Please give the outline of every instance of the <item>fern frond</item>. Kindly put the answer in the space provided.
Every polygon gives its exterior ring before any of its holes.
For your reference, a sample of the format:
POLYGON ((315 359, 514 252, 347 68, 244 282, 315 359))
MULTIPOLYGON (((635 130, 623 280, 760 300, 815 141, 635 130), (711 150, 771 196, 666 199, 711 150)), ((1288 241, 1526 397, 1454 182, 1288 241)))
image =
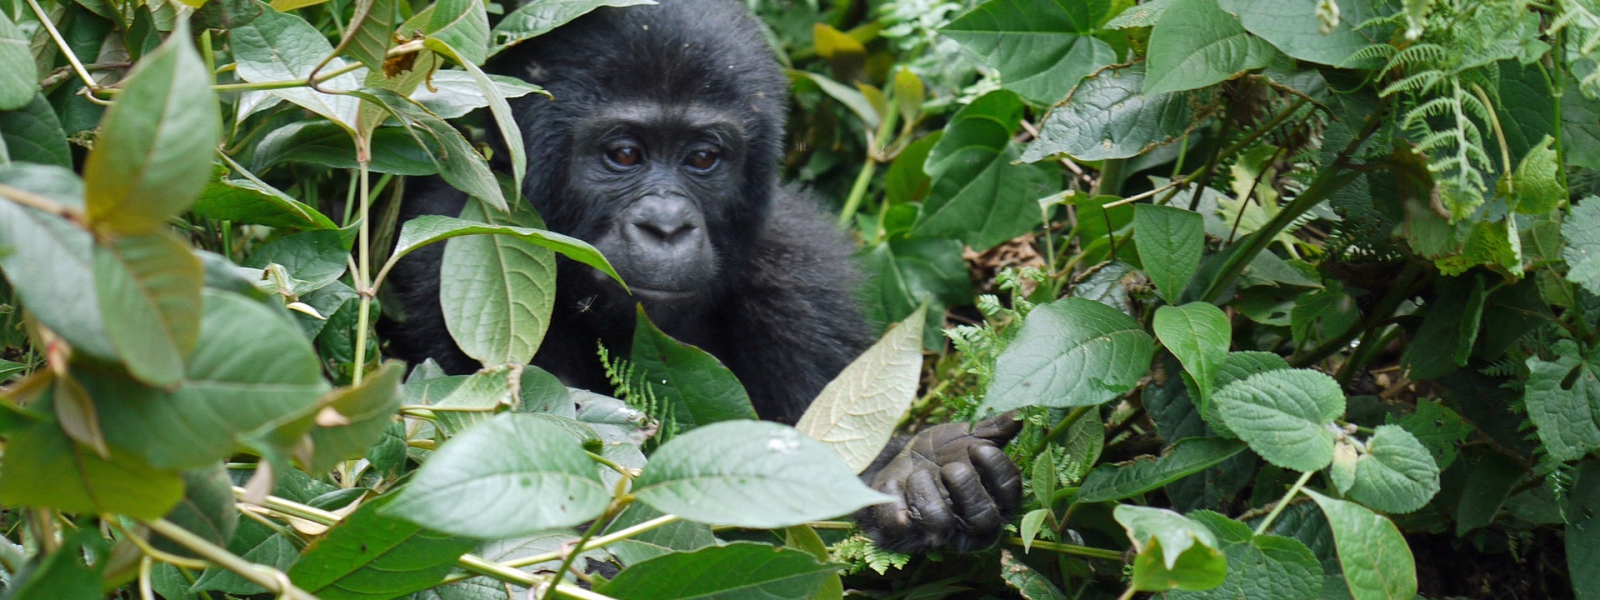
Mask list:
POLYGON ((1445 79, 1447 74, 1443 71, 1431 70, 1415 74, 1391 84, 1380 91, 1379 96, 1385 97, 1402 92, 1420 93, 1438 86, 1445 79))

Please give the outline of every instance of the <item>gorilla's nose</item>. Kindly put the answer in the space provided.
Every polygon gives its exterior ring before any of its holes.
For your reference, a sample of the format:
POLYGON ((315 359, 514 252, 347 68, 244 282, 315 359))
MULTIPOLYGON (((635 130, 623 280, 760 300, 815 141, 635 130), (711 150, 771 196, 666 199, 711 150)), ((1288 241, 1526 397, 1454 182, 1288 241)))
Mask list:
POLYGON ((647 244, 671 247, 692 240, 697 231, 699 220, 693 205, 683 199, 664 199, 650 198, 640 203, 630 215, 626 232, 635 244, 647 244))

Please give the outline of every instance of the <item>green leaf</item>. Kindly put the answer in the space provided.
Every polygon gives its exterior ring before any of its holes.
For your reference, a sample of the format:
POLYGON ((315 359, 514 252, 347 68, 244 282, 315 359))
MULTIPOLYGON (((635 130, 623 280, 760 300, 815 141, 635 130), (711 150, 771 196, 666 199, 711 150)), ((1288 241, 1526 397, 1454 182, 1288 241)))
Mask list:
POLYGON ((106 361, 117 362, 118 353, 107 336, 96 297, 86 292, 95 288, 92 264, 93 244, 91 234, 55 216, 0 200, 0 248, 7 248, 8 252, 0 252, 0 266, 21 302, 37 320, 70 344, 74 350, 106 361))
POLYGON ((1060 591, 1050 579, 1016 558, 1012 551, 1003 549, 1001 553, 1001 564, 1000 575, 1007 584, 1018 591, 1022 598, 1030 600, 1069 600, 1069 596, 1060 591))
POLYGON ((1554 139, 1547 135, 1522 158, 1517 167, 1513 179, 1515 183, 1513 209, 1520 214, 1542 214, 1556 209, 1569 195, 1560 175, 1560 163, 1558 155, 1552 146, 1554 139))
POLYGON ((757 415, 742 384, 719 360, 703 350, 675 340, 654 326, 641 305, 638 306, 630 359, 639 377, 649 384, 657 397, 668 407, 673 421, 688 429, 715 422, 739 419, 758 419, 757 415))
POLYGON ((1336 381, 1322 373, 1305 369, 1268 370, 1227 385, 1211 396, 1227 426, 1268 462, 1281 467, 1304 472, 1320 470, 1332 462, 1335 437, 1334 420, 1342 416, 1345 408, 1344 396, 1336 381))
POLYGON ((262 304, 235 294, 206 289, 198 342, 188 356, 185 378, 171 391, 148 387, 109 372, 81 379, 94 401, 107 442, 139 455, 155 467, 178 470, 201 468, 230 455, 243 437, 264 427, 292 420, 311 408, 328 387, 313 349, 295 324, 262 304), (183 432, 170 435, 151 435, 153 431, 183 432))
POLYGON ((892 323, 902 320, 927 303, 923 342, 926 348, 942 348, 945 341, 942 331, 944 313, 949 307, 967 306, 973 304, 971 280, 962 257, 964 246, 960 241, 948 239, 896 239, 873 247, 860 255, 863 270, 869 281, 862 289, 866 299, 866 317, 872 323, 892 323))
POLYGON ((475 0, 440 0, 434 4, 431 18, 422 32, 429 38, 442 42, 459 52, 459 58, 474 65, 482 65, 488 58, 489 23, 485 3, 475 0))
POLYGON ((1201 214, 1173 207, 1140 204, 1134 206, 1134 227, 1138 242, 1137 247, 1141 263, 1162 296, 1170 304, 1176 304, 1199 265, 1205 246, 1204 222, 1201 214))
MULTIPOLYGON (((443 119, 452 119, 463 116, 476 109, 491 105, 487 93, 473 74, 463 70, 442 70, 433 74, 428 86, 420 87, 410 94, 411 98, 443 119)), ((541 87, 509 76, 490 74, 486 78, 493 83, 493 93, 504 99, 516 98, 535 92, 544 93, 541 87)))
POLYGON ((102 553, 106 543, 95 531, 81 531, 67 537, 64 544, 48 554, 42 554, 15 573, 7 585, 6 596, 8 600, 93 600, 104 598, 106 594, 102 590, 102 572, 107 562, 102 560, 86 566, 83 557, 102 553))
POLYGON ((299 459, 311 473, 326 473, 340 461, 362 458, 368 449, 379 442, 386 428, 400 408, 399 382, 406 368, 399 361, 387 361, 377 370, 368 373, 360 386, 339 388, 330 392, 319 401, 319 425, 309 433, 311 442, 310 447, 300 451, 299 459))
POLYGON ((1568 265, 1567 280, 1577 283, 1593 294, 1600 294, 1600 197, 1590 195, 1572 206, 1561 226, 1562 238, 1566 245, 1562 254, 1568 265))
MULTIPOLYGON (((286 163, 303 163, 338 169, 358 169, 355 144, 348 132, 340 126, 327 121, 303 121, 276 129, 265 135, 255 149, 251 164, 253 170, 263 172, 276 165, 286 163)), ((421 142, 403 127, 378 127, 369 134, 372 146, 370 172, 412 176, 438 175, 441 164, 435 155, 440 153, 440 145, 425 137, 421 142)), ((437 104, 424 104, 430 109, 437 104)))
POLYGON ((279 238, 260 247, 244 261, 243 266, 260 269, 264 269, 273 264, 281 265, 296 281, 292 291, 297 294, 309 293, 322 288, 338 280, 348 268, 352 238, 347 231, 329 229, 297 233, 279 238))
POLYGON ((1215 438, 1187 438, 1175 442, 1168 453, 1156 459, 1143 459, 1121 464, 1108 464, 1097 467, 1085 478, 1076 498, 1076 502, 1089 503, 1123 499, 1154 490, 1216 465, 1242 451, 1246 446, 1236 441, 1215 438))
POLYGON ((1563 150, 1568 164, 1589 169, 1600 169, 1600 106, 1582 93, 1576 79, 1568 77, 1559 101, 1563 150))
POLYGON ((856 473, 826 446, 780 424, 757 421, 728 421, 705 426, 673 438, 655 452, 645 470, 634 482, 633 494, 641 501, 663 512, 699 522, 765 529, 778 528, 847 514, 869 505, 888 501, 889 497, 869 489, 856 478, 856 473))
POLYGON ((339 46, 340 51, 349 55, 367 67, 371 71, 381 71, 389 48, 393 41, 398 0, 356 0, 348 28, 339 46))
POLYGON ((1089 161, 1132 157, 1180 138, 1205 121, 1195 113, 1213 101, 1208 95, 1196 92, 1161 94, 1141 94, 1146 79, 1144 62, 1129 66, 1103 69, 1083 80, 1066 98, 1055 104, 1040 123, 1038 139, 1028 145, 1020 160, 1026 162, 1037 162, 1058 154, 1066 154, 1081 161, 1089 161))
POLYGON ((942 27, 939 32, 959 43, 984 63, 1000 72, 1001 86, 1015 92, 1037 105, 1048 105, 1061 99, 1081 79, 1101 66, 1115 62, 1115 53, 1110 45, 1092 35, 1110 12, 1112 3, 1108 0, 991 0, 976 7, 942 27))
POLYGON ((805 551, 748 542, 736 542, 725 545, 708 547, 685 553, 669 554, 639 563, 623 571, 610 581, 596 586, 595 591, 610 597, 649 600, 704 599, 730 600, 748 598, 805 600, 812 597, 830 575, 840 569, 841 565, 820 562, 805 551))
POLYGON ((71 153, 59 120, 54 110, 42 94, 36 94, 30 103, 14 110, 0 110, 0 142, 12 161, 27 162, 57 166, 69 169, 73 167, 71 153))
MULTIPOLYGON (((444 252, 439 287, 439 301, 448 330, 463 352, 487 365, 504 364, 527 364, 533 357, 549 326, 555 297, 555 262, 553 252, 546 246, 520 236, 462 236, 448 242, 444 252)), ((491 216, 481 202, 469 202, 462 212, 463 220, 495 222, 504 226, 529 225, 542 228, 543 222, 520 205, 517 213, 491 216)))
MULTIPOLYGON (((321 33, 299 16, 274 10, 267 10, 247 24, 233 28, 229 33, 239 78, 250 83, 307 80, 319 64, 333 52, 333 48, 321 33)), ((360 101, 357 97, 314 90, 307 86, 270 90, 273 96, 280 97, 330 120, 354 135, 360 101)), ((359 89, 362 81, 355 73, 347 73, 318 84, 322 90, 347 91, 359 89)), ((345 67, 344 60, 335 58, 322 68, 326 73, 345 67)))
POLYGON ((28 105, 39 92, 38 79, 28 36, 12 21, 6 11, 0 11, 0 110, 14 110, 28 105))
POLYGON ((919 202, 929 193, 930 179, 923 169, 928 155, 943 135, 943 130, 930 133, 907 145, 895 158, 884 173, 884 190, 885 202, 894 207, 903 206, 913 202, 919 202))
POLYGON ((1092 300, 1066 298, 1038 306, 1031 312, 1015 338, 997 359, 994 378, 979 410, 997 412, 1033 405, 1055 407, 1092 406, 1108 402, 1131 390, 1148 370, 1154 353, 1153 340, 1135 320, 1118 310, 1092 300))
POLYGON ((402 227, 390 262, 396 261, 407 254, 429 244, 457 237, 488 234, 513 236, 524 241, 556 251, 576 261, 600 270, 622 284, 621 279, 600 252, 584 241, 547 230, 478 222, 436 215, 425 215, 406 222, 402 227))
MULTIPOLYGON (((453 436, 473 425, 487 420, 511 407, 517 399, 513 391, 512 375, 517 364, 501 364, 484 368, 474 374, 461 378, 458 385, 448 390, 448 394, 431 404, 436 419, 435 424, 442 436, 453 436)), ((436 389, 430 386, 424 386, 424 396, 436 389)))
POLYGON ((1142 591, 1189 590, 1202 590, 1216 587, 1224 581, 1228 565, 1218 548, 1217 539, 1208 528, 1170 510, 1129 505, 1117 505, 1113 512, 1116 521, 1123 525, 1138 554, 1134 560, 1131 586, 1142 591))
POLYGON ((939 237, 958 238, 980 252, 1028 231, 1041 222, 1042 217, 1035 199, 1057 192, 1060 187, 1060 176, 1054 168, 1015 164, 1021 152, 1011 138, 1019 127, 1024 106, 1017 94, 1006 91, 995 91, 978 98, 955 115, 930 153, 924 170, 932 179, 931 188, 913 232, 914 237, 935 238, 939 237))
POLYGON ((181 26, 161 47, 138 63, 103 121, 93 150, 88 156, 84 171, 87 212, 91 223, 125 233, 147 233, 163 225, 166 219, 185 210, 204 186, 210 171, 209 164, 221 134, 221 121, 216 95, 210 88, 213 79, 204 62, 190 44, 187 26, 181 26))
POLYGON ((1147 96, 1200 88, 1226 80, 1244 71, 1264 67, 1276 52, 1271 45, 1247 32, 1238 19, 1220 9, 1217 0, 1177 0, 1166 9, 1152 31, 1149 44, 1147 75, 1142 92, 1147 96))
POLYGON ((882 118, 878 110, 862 91, 840 83, 822 74, 798 70, 791 70, 786 72, 792 80, 808 80, 816 84, 821 91, 851 110, 862 122, 869 130, 877 128, 882 118))
POLYGON ((1323 587, 1323 572, 1315 556, 1305 545, 1296 539, 1274 535, 1254 535, 1248 526, 1218 513, 1203 510, 1189 513, 1187 517, 1208 527, 1216 536, 1228 564, 1227 577, 1221 585, 1213 589, 1194 592, 1178 590, 1167 595, 1175 600, 1217 600, 1235 599, 1320 598, 1323 587))
MULTIPOLYGON (((676 552, 690 551, 719 543, 708 525, 679 520, 658 528, 619 541, 605 548, 614 555, 624 566, 631 566, 648 559, 676 552)), ((628 506, 602 533, 609 534, 665 515, 641 503, 635 503, 628 506)))
POLYGON ((1304 490, 1322 509, 1332 530, 1342 572, 1354 600, 1408 600, 1416 596, 1417 586, 1414 558, 1403 536, 1391 521, 1355 503, 1330 498, 1311 490, 1304 490))
POLYGON ((69 513, 116 514, 147 520, 161 517, 183 498, 183 483, 178 473, 158 470, 127 451, 112 444, 108 458, 102 458, 93 448, 71 441, 54 422, 34 422, 9 433, 6 448, 7 459, 0 471, 0 502, 6 505, 50 508, 69 513))
POLYGON ((496 24, 491 33, 491 55, 496 54, 510 46, 546 33, 599 7, 608 6, 620 7, 657 4, 652 0, 539 0, 541 1, 523 3, 496 24))
POLYGON ((1581 464, 1572 487, 1566 498, 1566 513, 1569 519, 1565 529, 1565 549, 1567 557, 1568 572, 1572 575, 1572 586, 1579 600, 1594 600, 1600 590, 1600 517, 1594 508, 1600 505, 1600 464, 1591 458, 1581 464))
POLYGON ((853 471, 859 472, 870 466, 888 442, 900 420, 915 398, 922 370, 922 329, 926 319, 924 307, 890 328, 878 342, 857 358, 827 385, 794 426, 800 433, 827 445, 846 462, 853 471))
POLYGON ((419 526, 393 518, 386 513, 387 506, 399 501, 391 494, 368 502, 334 526, 307 548, 287 575, 297 586, 323 600, 369 600, 375 598, 396 598, 435 586, 454 569, 457 560, 477 545, 474 540, 451 537, 428 531, 419 526))
POLYGON ((1396 420, 1391 420, 1411 433, 1428 449, 1438 467, 1442 470, 1448 469, 1457 457, 1457 446, 1476 429, 1458 414, 1438 400, 1418 399, 1414 412, 1405 415, 1396 420))
POLYGON ((1556 355, 1556 361, 1550 363, 1532 355, 1525 361, 1530 373, 1525 387, 1524 398, 1529 417, 1535 425, 1544 449, 1557 461, 1577 460, 1600 446, 1600 381, 1595 364, 1583 357, 1576 344, 1569 340, 1560 340, 1551 349, 1556 355))
POLYGON ((1410 433, 1396 425, 1383 425, 1376 428, 1374 435, 1367 442, 1367 451, 1356 460, 1354 483, 1349 489, 1349 498, 1371 508, 1390 513, 1406 513, 1422 508, 1439 490, 1439 469, 1425 447, 1410 433))
MULTIPOLYGON (((216 220, 300 230, 309 229, 336 229, 336 224, 314 208, 257 179, 249 171, 238 170, 247 179, 228 179, 224 170, 218 169, 213 180, 208 183, 190 209, 194 214, 216 220)), ((340 132, 340 137, 349 139, 340 132)))
POLYGON ((545 529, 572 527, 601 515, 611 496, 601 482, 595 463, 588 458, 577 440, 550 421, 537 415, 506 413, 464 431, 436 449, 393 503, 381 510, 381 514, 402 518, 443 532, 479 539, 494 539, 528 535, 545 529))
POLYGON ((1157 309, 1153 322, 1153 330, 1164 346, 1177 357, 1198 387, 1202 406, 1206 405, 1211 395, 1216 377, 1228 357, 1228 348, 1231 343, 1231 327, 1226 314, 1214 305, 1203 302, 1194 302, 1180 306, 1163 306, 1157 309))
MULTIPOLYGON (((232 489, 232 482, 224 465, 219 463, 208 468, 184 472, 181 476, 184 492, 182 501, 163 518, 220 547, 228 547, 238 525, 239 515, 232 489)), ((158 534, 153 534, 150 541, 157 548, 180 556, 199 558, 186 548, 158 534)))
POLYGON ((372 106, 382 105, 383 109, 405 123, 409 134, 413 136, 416 145, 427 148, 430 143, 438 145, 439 153, 427 155, 434 163, 441 177, 452 186, 504 213, 510 210, 498 181, 488 167, 486 159, 452 126, 409 99, 384 90, 373 90, 360 96, 372 106))
POLYGON ((94 249, 95 293, 100 311, 105 319, 106 333, 132 375, 153 386, 166 387, 177 384, 185 375, 184 359, 198 342, 204 277, 201 263, 185 244, 165 232, 157 231, 146 234, 116 238, 94 249))
POLYGON ((1336 26, 1324 33, 1319 15, 1318 0, 1218 0, 1221 9, 1236 16, 1244 29, 1266 40, 1291 57, 1320 64, 1350 68, 1374 68, 1382 65, 1380 60, 1371 59, 1344 64, 1356 52, 1370 45, 1388 42, 1393 26, 1364 25, 1368 20, 1384 16, 1380 11, 1383 7, 1378 0, 1360 0, 1341 2, 1338 9, 1339 20, 1336 26))
MULTIPOLYGON (((508 103, 500 93, 496 84, 475 64, 470 60, 467 54, 453 47, 441 39, 430 38, 425 42, 428 48, 450 58, 464 68, 478 86, 494 118, 499 134, 504 142, 501 146, 508 151, 512 172, 512 189, 521 190, 527 165, 526 148, 519 128, 513 117, 508 103)), ((472 3, 481 6, 479 2, 472 3)))

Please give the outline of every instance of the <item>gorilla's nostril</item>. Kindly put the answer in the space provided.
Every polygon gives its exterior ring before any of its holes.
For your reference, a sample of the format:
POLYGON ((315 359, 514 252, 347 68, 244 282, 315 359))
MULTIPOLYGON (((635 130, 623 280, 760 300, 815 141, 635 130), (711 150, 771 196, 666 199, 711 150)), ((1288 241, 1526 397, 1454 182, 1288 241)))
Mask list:
POLYGON ((640 219, 633 222, 632 226, 644 234, 644 238, 657 243, 669 245, 674 244, 686 237, 695 230, 695 224, 688 222, 670 222, 647 220, 640 219))

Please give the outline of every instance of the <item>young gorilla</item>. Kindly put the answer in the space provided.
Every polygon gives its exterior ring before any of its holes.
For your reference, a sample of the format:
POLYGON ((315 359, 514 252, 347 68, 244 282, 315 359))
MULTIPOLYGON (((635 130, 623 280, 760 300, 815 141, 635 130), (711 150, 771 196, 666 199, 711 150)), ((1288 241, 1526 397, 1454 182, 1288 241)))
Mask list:
MULTIPOLYGON (((500 56, 490 68, 542 85, 554 98, 524 97, 512 105, 529 153, 524 193, 553 231, 585 239, 604 253, 632 290, 631 296, 606 276, 585 265, 561 258, 552 323, 534 362, 576 388, 610 391, 595 351, 597 342, 625 356, 632 337, 637 302, 667 334, 712 353, 738 375, 761 418, 793 424, 820 390, 871 342, 852 293, 851 245, 812 204, 776 184, 789 85, 754 20, 731 0, 663 0, 659 6, 603 8, 500 56)), ((972 433, 965 424, 944 425, 893 443, 861 477, 900 500, 861 511, 862 526, 887 547, 908 552, 937 547, 968 551, 992 544, 1020 495, 1020 474, 1000 449, 1021 426, 1008 416, 980 424, 972 433)), ((393 354, 413 362, 432 357, 451 373, 468 373, 479 367, 455 346, 444 325, 437 296, 442 249, 436 245, 402 260, 389 280, 404 302, 405 321, 384 326, 393 354)), ((466 197, 434 179, 408 195, 401 219, 427 214, 458 214, 466 197)))

